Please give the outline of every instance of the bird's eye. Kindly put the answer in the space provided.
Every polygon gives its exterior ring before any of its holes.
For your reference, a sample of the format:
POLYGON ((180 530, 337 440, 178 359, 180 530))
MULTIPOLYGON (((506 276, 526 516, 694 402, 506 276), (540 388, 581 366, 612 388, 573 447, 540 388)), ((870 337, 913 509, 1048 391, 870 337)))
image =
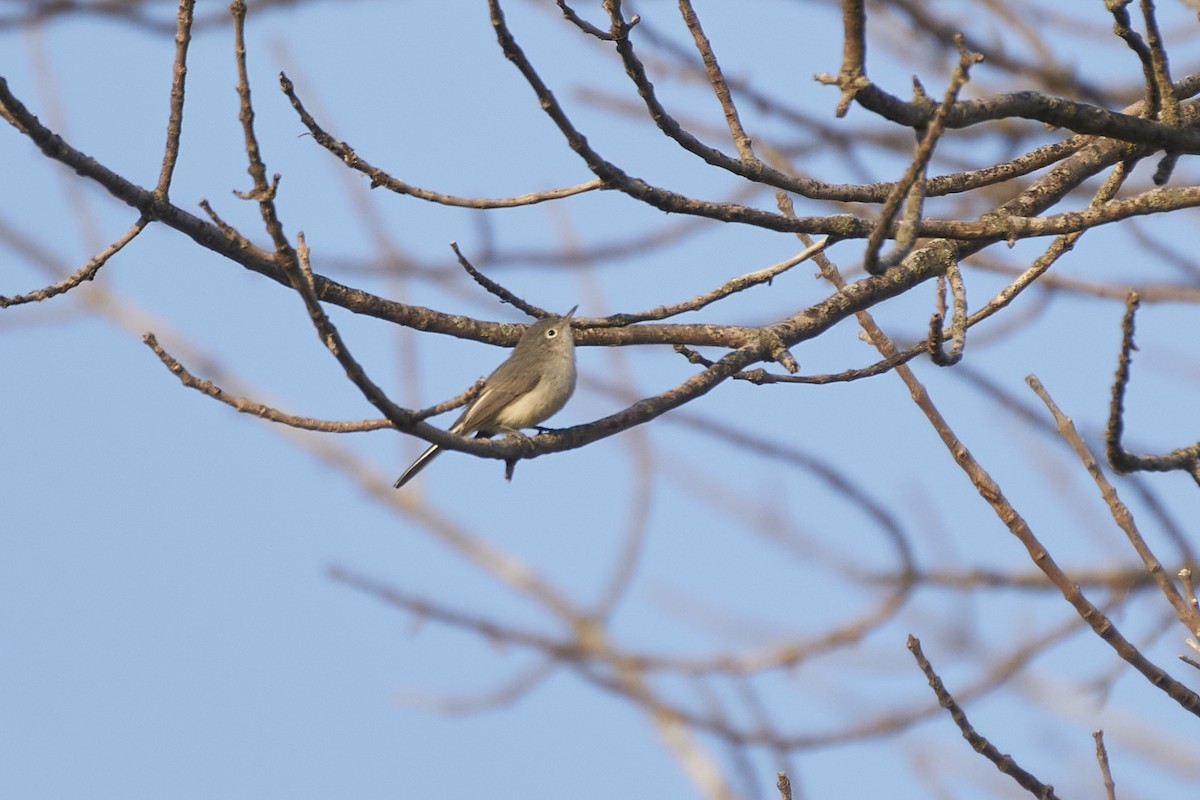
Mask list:
POLYGON ((557 330, 552 328, 546 331, 546 338, 555 338, 557 335, 557 330))

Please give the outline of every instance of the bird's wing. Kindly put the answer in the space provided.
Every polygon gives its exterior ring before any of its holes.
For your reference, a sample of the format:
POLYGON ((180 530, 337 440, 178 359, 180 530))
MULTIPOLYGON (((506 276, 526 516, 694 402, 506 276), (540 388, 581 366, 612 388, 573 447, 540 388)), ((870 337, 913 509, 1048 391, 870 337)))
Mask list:
POLYGON ((510 365, 507 361, 489 376, 480 394, 471 404, 451 429, 465 435, 486 428, 506 406, 533 389, 541 378, 536 370, 523 370, 518 373, 504 368, 510 365))

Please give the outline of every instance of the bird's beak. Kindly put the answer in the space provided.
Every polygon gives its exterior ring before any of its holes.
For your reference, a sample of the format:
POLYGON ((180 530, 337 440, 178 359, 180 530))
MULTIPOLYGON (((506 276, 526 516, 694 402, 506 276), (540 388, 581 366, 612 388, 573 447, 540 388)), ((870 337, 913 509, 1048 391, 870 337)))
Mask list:
POLYGON ((575 312, 578 308, 578 304, 569 310, 563 317, 564 321, 569 321, 573 316, 575 312))

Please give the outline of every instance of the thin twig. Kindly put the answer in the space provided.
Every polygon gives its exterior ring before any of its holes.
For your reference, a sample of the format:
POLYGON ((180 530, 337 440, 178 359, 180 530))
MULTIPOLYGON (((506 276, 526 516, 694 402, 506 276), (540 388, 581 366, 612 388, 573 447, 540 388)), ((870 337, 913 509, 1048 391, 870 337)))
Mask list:
POLYGON ((960 362, 963 354, 967 324, 967 315, 966 294, 958 261, 951 261, 947 268, 946 275, 938 277, 938 308, 931 320, 928 341, 928 351, 932 361, 939 366, 951 366, 960 362), (944 341, 943 326, 946 310, 945 289, 948 282, 953 300, 951 322, 951 340, 949 350, 943 349, 944 341))
POLYGON ((181 139, 187 68, 187 54, 191 39, 191 33, 195 0, 180 0, 177 16, 177 28, 175 37, 176 49, 170 98, 170 105, 165 148, 159 178, 154 191, 165 200, 168 196, 173 173, 178 159, 181 139))
MULTIPOLYGON (((1115 20, 1114 31, 1138 56, 1141 61, 1146 89, 1146 116, 1173 126, 1180 125, 1181 116, 1179 103, 1172 88, 1166 52, 1158 26, 1152 0, 1142 0, 1141 6, 1148 36, 1144 39, 1132 28, 1126 2, 1110 2, 1106 3, 1115 20)), ((1168 148, 1153 176, 1154 183, 1161 186, 1167 183, 1179 156, 1178 151, 1168 148)))
POLYGON ((583 19, 563 0, 556 0, 556 3, 563 13, 565 18, 586 33, 602 41, 612 41, 614 37, 612 33, 603 30, 591 23, 583 19))
MULTIPOLYGON (((184 386, 196 390, 241 412, 299 429, 330 433, 347 433, 371 431, 394 427, 387 419, 353 421, 334 421, 291 415, 261 403, 228 393, 212 381, 197 377, 161 346, 154 334, 149 332, 143 335, 143 341, 169 370, 178 377, 184 386)), ((476 395, 482 386, 482 380, 455 398, 415 413, 414 418, 423 419, 449 411, 466 404, 476 395)))
POLYGON ((1179 570, 1177 574, 1184 589, 1186 599, 1190 606, 1195 609, 1200 609, 1200 602, 1197 597, 1194 585, 1192 580, 1193 574, 1191 569, 1186 567, 1179 570))
POLYGON ((302 122, 312 135, 314 140, 348 166, 370 178, 372 188, 381 186, 391 191, 442 205, 478 209, 497 209, 531 205, 605 188, 604 182, 598 178, 572 186, 500 198, 477 198, 457 196, 416 187, 393 176, 360 157, 350 145, 333 137, 321 127, 307 110, 298 97, 293 82, 281 71, 280 76, 280 86, 302 122))
POLYGON ((1160 32, 1152 0, 1141 0, 1141 7, 1147 35, 1147 44, 1149 49, 1152 74, 1160 104, 1158 118, 1168 125, 1180 125, 1181 118, 1178 100, 1174 95, 1165 45, 1160 32))
MULTIPOLYGON (((254 187, 250 192, 234 192, 240 197, 257 201, 265 227, 275 245, 276 259, 295 264, 295 253, 283 230, 274 201, 280 179, 277 173, 268 183, 266 170, 254 126, 255 113, 253 109, 249 76, 246 61, 245 28, 247 9, 244 0, 236 0, 229 6, 234 19, 235 51, 238 78, 239 116, 243 128, 244 149, 249 162, 248 168, 254 187)), ((287 263, 280 263, 281 267, 287 271, 287 263)))
POLYGON ((731 295, 761 284, 770 283, 773 279, 828 248, 835 241, 830 237, 825 237, 794 256, 772 265, 731 279, 710 291, 677 303, 664 305, 644 311, 611 315, 588 326, 597 328, 610 327, 623 327, 634 323, 666 319, 684 313, 698 310, 731 295))
POLYGON ((845 0, 842 4, 843 37, 842 64, 837 78, 833 80, 842 92, 834 114, 839 118, 844 117, 858 92, 870 84, 866 76, 866 41, 865 36, 866 18, 863 0, 845 0))
POLYGON ((755 159, 750 138, 744 128, 733 100, 732 94, 717 60, 716 56, 696 14, 690 0, 679 0, 680 10, 704 65, 707 77, 721 106, 732 140, 741 158, 747 160, 755 159))
MULTIPOLYGON (((341 567, 333 567, 328 572, 330 578, 387 604, 409 612, 419 619, 427 619, 476 634, 485 640, 498 641, 529 648, 539 651, 560 661, 585 657, 582 648, 569 637, 561 638, 541 633, 531 628, 524 628, 486 616, 456 609, 341 567)), ((546 610, 565 611, 567 607, 556 609, 548 606, 546 610)))
POLYGON ((515 704, 562 670, 562 666, 555 658, 543 656, 538 662, 513 677, 504 679, 497 684, 483 691, 475 692, 470 695, 456 694, 452 696, 432 697, 426 692, 397 692, 397 701, 406 706, 429 711, 439 714, 457 716, 469 714, 480 714, 498 710, 515 704))
MULTIPOLYGON (((302 231, 297 236, 298 246, 296 252, 297 258, 295 264, 288 262, 290 269, 296 273, 293 282, 308 311, 310 319, 319 337, 344 370, 346 374, 368 401, 373 405, 396 427, 405 431, 412 431, 418 425, 418 432, 437 431, 437 435, 451 436, 433 427, 417 421, 413 411, 401 407, 394 403, 379 386, 372 381, 348 350, 339 332, 325 313, 315 293, 315 282, 309 259, 309 251, 302 231)), ((452 436, 456 441, 463 437, 452 436)))
POLYGON ((1104 743, 1102 730, 1097 730, 1093 734, 1096 745, 1096 755, 1106 793, 1107 800, 1116 800, 1115 785, 1110 769, 1106 748, 1104 743))
POLYGON ((1134 319, 1140 300, 1137 292, 1130 292, 1127 298, 1125 314, 1122 323, 1122 344, 1111 394, 1109 419, 1105 436, 1107 457, 1110 464, 1117 472, 1182 470, 1188 472, 1200 485, 1200 442, 1170 452, 1161 456, 1139 456, 1125 449, 1121 442, 1124 430, 1124 398, 1130 375, 1132 351, 1136 349, 1134 342, 1134 319))
POLYGON ((1131 18, 1128 12, 1127 2, 1105 2, 1114 19, 1113 32, 1126 43, 1129 48, 1137 55, 1141 63, 1145 85, 1145 101, 1146 117, 1153 119, 1158 118, 1163 106, 1162 88, 1155 75, 1154 57, 1142 36, 1132 28, 1131 18))
POLYGON ((1052 785, 1044 784, 1023 768, 1009 755, 1002 753, 983 736, 975 730, 924 654, 918 639, 910 634, 907 641, 907 645, 927 679, 941 706, 947 710, 965 738, 972 748, 993 763, 999 771, 1014 779, 1020 786, 1040 800, 1058 800, 1052 785))
POLYGON ((1187 602, 1168 576, 1161 563, 1151 550, 1140 533, 1129 509, 1120 499, 1115 489, 1104 475, 1097 460, 1079 435, 1071 419, 1063 413, 1037 378, 1030 375, 1027 381, 1033 390, 1048 408, 1055 420, 1060 434, 1073 448, 1100 491, 1113 519, 1123 531, 1145 566, 1175 611, 1177 617, 1193 636, 1200 636, 1200 613, 1187 602))
POLYGON ((239 231, 222 219, 212 207, 207 199, 202 199, 198 202, 201 208, 209 217, 213 223, 229 241, 234 243, 240 248, 247 250, 254 248, 253 243, 239 231))
POLYGON ((971 66, 982 60, 982 56, 968 51, 960 35, 956 40, 960 57, 941 102, 937 107, 928 125, 924 127, 910 163, 883 205, 877 227, 868 238, 864 259, 864 267, 869 274, 879 274, 900 263, 911 251, 915 244, 925 196, 924 184, 926 171, 936 146, 943 133, 946 115, 957 100, 959 93, 968 80, 971 66), (885 237, 892 229, 892 221, 904 202, 905 214, 895 231, 896 245, 894 250, 885 257, 879 255, 885 237))
POLYGON ((66 292, 86 281, 91 281, 108 260, 119 252, 140 233, 144 230, 150 220, 148 214, 142 214, 139 218, 124 234, 68 277, 53 284, 23 295, 11 296, 0 295, 0 308, 42 301, 66 292))
POLYGON ((463 269, 481 286, 490 293, 500 299, 502 303, 509 304, 535 318, 542 318, 549 315, 546 311, 529 304, 498 283, 484 276, 462 253, 456 241, 451 241, 450 246, 463 269))
POLYGON ((777 773, 777 788, 780 794, 780 800, 792 800, 791 784, 786 772, 781 771, 777 773))

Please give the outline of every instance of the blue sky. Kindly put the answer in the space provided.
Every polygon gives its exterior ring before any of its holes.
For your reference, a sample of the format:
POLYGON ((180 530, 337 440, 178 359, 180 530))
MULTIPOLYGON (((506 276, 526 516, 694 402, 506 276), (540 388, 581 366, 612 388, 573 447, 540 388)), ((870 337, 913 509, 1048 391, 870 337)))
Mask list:
MULTIPOLYGON (((629 648, 694 655, 811 638, 875 606, 886 587, 852 577, 895 566, 889 542, 866 512, 811 471, 749 454, 713 433, 718 422, 827 464, 896 516, 922 568, 1030 570, 1027 556, 975 494, 893 376, 819 387, 727 384, 677 414, 576 451, 520 463, 510 485, 496 462, 448 453, 401 494, 389 484, 424 443, 386 431, 338 436, 296 433, 234 411, 181 386, 140 341, 148 330, 198 375, 291 413, 341 420, 376 417, 314 335, 298 297, 160 227, 151 227, 86 285, 62 298, 0 311, 0 501, 5 509, 0 555, 0 795, 17 798, 536 797, 691 796, 695 791, 642 712, 564 667, 514 703, 473 714, 439 714, 442 700, 479 697, 538 666, 537 655, 416 618, 330 577, 335 567, 458 608, 557 634, 561 623, 445 545, 453 529, 529 565, 583 608, 597 604, 615 579, 623 546, 639 531, 642 551, 609 632, 629 648)), ((611 192, 503 212, 450 209, 368 188, 307 137, 276 83, 285 70, 312 111, 368 160, 417 185, 460 195, 506 196, 589 179, 495 43, 484 4, 316 3, 251 15, 247 35, 259 135, 288 233, 305 232, 317 271, 390 298, 487 319, 521 320, 476 287, 453 262, 450 240, 515 293, 547 309, 599 316, 677 301, 797 252, 795 239, 712 223, 677 244, 567 268, 538 257, 687 224, 611 192)), ((1105 728, 1121 797, 1163 797, 1200 779, 1170 742, 1193 723, 1089 635, 1076 633, 966 708, 982 732, 1065 795, 1099 791, 1090 732, 1105 728)), ((924 590, 864 641, 755 684, 779 728, 815 737, 931 702, 903 641, 916 633, 952 689, 971 685, 1035 636, 1070 620, 1070 609, 1051 594, 924 590)), ((165 136, 172 35, 91 16, 0 30, 0 71, 17 97, 75 146, 144 186, 154 185, 165 136)), ((914 367, 958 432, 1063 564, 1079 568, 1133 563, 1133 556, 1068 450, 956 375, 919 360, 914 367)), ((1062 294, 1026 297, 969 336, 966 362, 1046 419, 1023 379, 1034 372, 1093 441, 1103 425, 1119 339, 1120 302, 1062 294)), ((564 23, 550 2, 505 4, 516 35, 594 146, 633 174, 699 197, 726 198, 740 185, 676 149, 642 120, 578 92, 581 85, 637 101, 614 56, 564 23)), ((1 131, 0 294, 28 292, 72 271, 127 229, 137 215, 55 165, 7 126, 1 131)), ((970 751, 943 714, 894 737, 800 750, 786 765, 804 796, 1009 797, 1016 788, 970 751)), ((863 130, 871 120, 858 108, 836 122, 837 92, 810 79, 838 68, 841 23, 829 4, 757 1, 739 18, 729 4, 696 4, 724 66, 831 124, 863 130)), ((171 198, 196 214, 201 198, 262 245, 257 208, 231 194, 249 188, 237 114, 231 28, 223 23, 197 30, 190 55, 183 149, 171 198)), ((1148 303, 1141 312, 1128 433, 1139 448, 1162 451, 1198 440, 1194 306, 1148 303)), ((493 347, 411 332, 332 308, 353 353, 400 404, 424 407, 456 394, 504 357, 493 347)), ((582 424, 682 382, 696 369, 665 347, 580 350, 581 389, 552 425, 582 424)), ((1060 266, 1062 275, 1094 281, 1185 284, 1187 275, 1114 228, 1089 232, 1060 266)), ((831 291, 807 265, 688 320, 762 325, 823 299, 831 291)), ((1183 631, 1164 627, 1163 602, 1149 593, 1123 606, 1115 622, 1156 661, 1196 684, 1175 662, 1183 631)), ((1062 59, 1096 82, 1136 88, 1137 62, 1116 39, 1088 51, 1080 40, 1055 40, 1062 59)), ((837 371, 875 360, 850 321, 794 351, 805 373, 837 371)), ((732 153, 708 88, 656 77, 666 102, 708 140, 732 153)), ((948 75, 946 64, 895 61, 884 46, 871 49, 873 77, 903 97, 915 70, 936 97, 948 75)), ((934 293, 926 287, 877 308, 879 322, 902 342, 923 336, 934 293)), ((745 718, 735 682, 663 678, 664 694, 745 718)), ((1175 521, 1200 519, 1194 483, 1174 474, 1142 480, 1175 521)), ((1196 67, 1186 13, 1164 8, 1176 76, 1196 67)), ((1140 230, 1186 253, 1195 212, 1139 222, 1140 230)), ((1128 481, 1117 485, 1166 561, 1173 553, 1167 534, 1128 481)), ((673 4, 646 1, 636 11, 678 41, 686 36, 673 4)), ((745 111, 754 133, 803 144, 805 138, 775 117, 745 111)), ((827 181, 861 179, 825 151, 802 166, 827 181)), ((946 144, 959 158, 1002 159, 1003 139, 946 144)), ((966 275, 975 308, 1006 281, 980 269, 966 275)), ((757 751, 747 767, 768 794, 779 762, 757 751)), ((1025 265, 1047 244, 1035 241, 993 254, 997 262, 1025 265)), ((981 37, 995 32, 962 3, 942 7, 981 37)), ((904 163, 868 154, 870 180, 894 180, 904 163)), ((906 35, 897 21, 882 16, 870 29, 879 42, 906 35)), ((985 63, 975 69, 979 92, 1009 84, 985 63)), ((849 271, 862 245, 845 242, 831 253, 849 271)), ((700 739, 721 766, 740 774, 720 742, 700 739)), ((1112 24, 1095 8, 1080 16, 1083 33, 1112 24)), ((1195 184, 1196 169, 1184 158, 1174 182, 1195 184)))

